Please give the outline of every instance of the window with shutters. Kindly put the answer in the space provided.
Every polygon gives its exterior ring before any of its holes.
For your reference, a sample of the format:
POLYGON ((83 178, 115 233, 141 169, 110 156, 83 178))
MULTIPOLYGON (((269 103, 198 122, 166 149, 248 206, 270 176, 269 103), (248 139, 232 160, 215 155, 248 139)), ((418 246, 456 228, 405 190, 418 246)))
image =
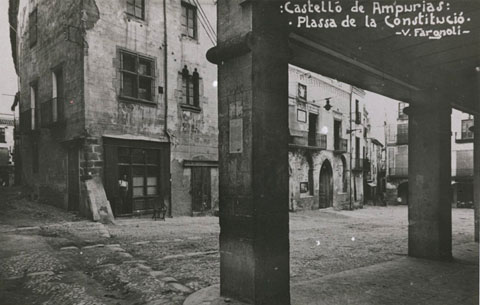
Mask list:
POLYGON ((127 0, 127 15, 143 20, 145 20, 145 0, 127 0))
POLYGON ((182 3, 182 14, 181 18, 182 26, 182 31, 183 35, 187 36, 193 39, 197 39, 197 8, 194 6, 190 4, 183 2, 182 3))
POLYGON ((148 57, 142 56, 138 54, 122 50, 120 51, 121 67, 121 97, 124 98, 147 102, 154 102, 155 72, 155 63, 153 59, 148 57))

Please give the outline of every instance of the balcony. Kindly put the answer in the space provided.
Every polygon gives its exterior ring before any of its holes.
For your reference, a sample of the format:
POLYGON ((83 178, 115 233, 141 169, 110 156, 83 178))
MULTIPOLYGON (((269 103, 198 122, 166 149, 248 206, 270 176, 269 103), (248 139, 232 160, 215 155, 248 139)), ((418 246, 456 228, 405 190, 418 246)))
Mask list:
POLYGON ((473 143, 474 137, 473 132, 468 131, 466 132, 455 133, 455 141, 457 144, 466 143, 473 143))
POLYGON ((314 137, 310 135, 309 136, 293 135, 291 136, 289 146, 295 148, 301 148, 313 150, 326 150, 327 148, 327 136, 323 134, 316 134, 315 137, 314 137))
POLYGON ((346 153, 348 150, 348 143, 347 139, 335 138, 334 145, 334 151, 337 153, 346 153))
POLYGON ((408 167, 390 167, 388 172, 389 176, 400 177, 408 177, 408 167))
POLYGON ((369 171, 369 167, 370 161, 369 163, 368 159, 367 159, 356 158, 352 159, 352 171, 369 171))

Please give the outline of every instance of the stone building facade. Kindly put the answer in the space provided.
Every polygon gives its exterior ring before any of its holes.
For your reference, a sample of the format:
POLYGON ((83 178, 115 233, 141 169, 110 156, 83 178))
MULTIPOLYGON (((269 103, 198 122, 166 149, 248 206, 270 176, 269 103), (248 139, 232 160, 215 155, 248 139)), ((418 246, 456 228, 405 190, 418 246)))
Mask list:
POLYGON ((289 150, 289 181, 290 209, 315 209, 332 207, 336 209, 348 209, 363 206, 363 159, 361 154, 365 146, 364 138, 359 136, 364 132, 365 121, 361 119, 364 107, 364 92, 351 86, 293 66, 289 66, 289 131, 290 135, 289 150))
MULTIPOLYGON (((451 141, 451 185, 450 192, 452 205, 462 207, 473 207, 473 182, 474 168, 473 151, 474 134, 471 129, 474 124, 473 115, 453 109, 451 117, 452 134, 451 141)), ((398 116, 395 124, 390 124, 387 129, 387 195, 386 199, 388 204, 408 204, 408 190, 409 186, 408 175, 408 115, 404 113, 404 109, 408 104, 399 101, 398 106, 398 116)))
POLYGON ((24 182, 32 187, 39 199, 70 210, 78 210, 95 218, 97 212, 110 214, 110 207, 115 215, 128 215, 146 212, 165 205, 171 215, 190 215, 207 212, 215 207, 218 201, 218 168, 216 67, 206 61, 204 54, 214 44, 215 34, 210 25, 216 23, 216 3, 212 0, 163 1, 159 0, 84 1, 62 0, 11 0, 10 13, 11 23, 17 26, 16 34, 12 39, 16 67, 20 80, 20 109, 22 170, 24 182), (127 179, 127 191, 123 192, 119 186, 119 179, 127 179))
POLYGON ((13 114, 0 114, 0 187, 4 186, 8 186, 14 183, 14 179, 13 178, 14 172, 13 168, 14 164, 14 128, 15 120, 13 114))

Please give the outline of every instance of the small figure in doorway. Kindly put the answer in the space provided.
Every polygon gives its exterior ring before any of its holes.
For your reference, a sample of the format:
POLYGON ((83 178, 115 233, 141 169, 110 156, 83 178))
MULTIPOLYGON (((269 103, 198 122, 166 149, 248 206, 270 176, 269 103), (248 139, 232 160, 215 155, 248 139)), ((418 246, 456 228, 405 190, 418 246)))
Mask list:
POLYGON ((128 189, 128 179, 126 174, 124 174, 120 179, 118 182, 119 184, 119 198, 118 211, 119 213, 123 213, 124 212, 127 199, 128 189))

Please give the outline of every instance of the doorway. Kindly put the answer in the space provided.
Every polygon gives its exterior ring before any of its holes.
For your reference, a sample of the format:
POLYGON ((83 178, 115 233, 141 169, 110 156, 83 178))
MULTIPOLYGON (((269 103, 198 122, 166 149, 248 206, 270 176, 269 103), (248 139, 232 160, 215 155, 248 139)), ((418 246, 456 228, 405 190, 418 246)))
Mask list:
POLYGON ((209 167, 191 167, 191 184, 192 206, 192 213, 201 213, 206 212, 211 210, 211 173, 209 167))
POLYGON ((333 206, 333 172, 332 167, 330 161, 325 160, 322 165, 320 172, 319 195, 319 208, 327 208, 333 206))
POLYGON ((79 211, 80 182, 79 175, 79 149, 75 146, 73 146, 68 149, 68 176, 67 180, 68 194, 68 211, 79 211))

